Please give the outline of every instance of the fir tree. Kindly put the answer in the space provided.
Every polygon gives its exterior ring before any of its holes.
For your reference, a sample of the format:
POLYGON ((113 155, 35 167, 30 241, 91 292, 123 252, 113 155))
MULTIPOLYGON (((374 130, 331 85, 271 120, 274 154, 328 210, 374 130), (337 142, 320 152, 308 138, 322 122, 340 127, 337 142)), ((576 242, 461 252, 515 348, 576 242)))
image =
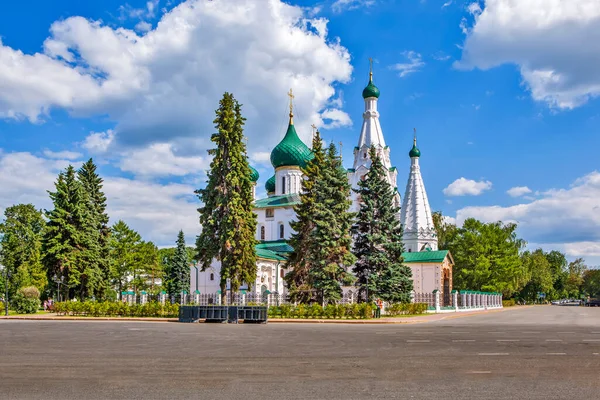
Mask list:
POLYGON ((410 293, 413 287, 410 268, 404 265, 402 254, 404 250, 402 239, 402 229, 397 216, 400 209, 394 205, 394 193, 386 178, 387 172, 375 148, 373 146, 370 150, 370 157, 372 161, 370 169, 364 180, 358 183, 359 188, 354 191, 359 195, 361 205, 356 222, 352 228, 355 239, 353 251, 357 259, 353 271, 358 279, 359 291, 362 299, 368 301, 373 296, 392 302, 405 302, 410 300, 410 293))
POLYGON ((325 153, 323 149, 320 134, 318 130, 313 138, 312 147, 313 157, 302 170, 305 177, 302 181, 302 190, 300 194, 300 203, 293 207, 297 217, 290 225, 294 232, 288 242, 294 250, 288 257, 287 266, 290 270, 285 278, 291 300, 305 303, 314 298, 314 290, 309 272, 314 264, 315 256, 312 252, 316 249, 318 244, 315 244, 313 232, 316 226, 315 220, 317 200, 317 183, 321 178, 322 171, 325 166, 325 153))
POLYGON ((309 270, 310 280, 317 293, 317 299, 321 302, 334 302, 340 299, 342 295, 341 285, 351 285, 354 279, 347 269, 354 263, 355 258, 351 251, 352 238, 350 232, 353 220, 354 214, 348 211, 352 203, 349 198, 351 187, 347 178, 346 171, 342 166, 340 157, 337 156, 336 146, 332 143, 327 151, 323 168, 315 186, 316 198, 314 220, 316 226, 312 233, 313 239, 311 243, 313 247, 309 252, 313 264, 309 270))
POLYGON ((135 271, 139 269, 137 251, 142 242, 140 234, 132 229, 123 221, 119 220, 112 226, 109 242, 110 264, 110 277, 112 286, 116 287, 120 295, 127 287, 129 280, 135 276, 135 271))
POLYGON ((64 278, 65 298, 72 298, 76 296, 82 299, 92 296, 102 278, 99 272, 96 255, 98 243, 93 241, 97 238, 92 232, 95 227, 90 225, 90 214, 88 206, 87 196, 81 184, 76 178, 76 173, 73 167, 69 166, 65 172, 61 172, 55 184, 56 192, 48 192, 55 208, 45 213, 48 220, 42 243, 43 262, 49 278, 55 276, 64 278))
POLYGON ((170 264, 168 279, 169 283, 168 287, 170 296, 180 296, 182 292, 190 287, 190 270, 187 250, 185 244, 185 240, 183 231, 180 231, 176 243, 176 249, 170 264))
POLYGON ((91 158, 78 170, 78 179, 82 185, 87 197, 89 216, 89 224, 95 228, 89 231, 97 244, 96 248, 97 252, 90 255, 99 270, 101 280, 98 284, 95 291, 95 295, 100 298, 105 297, 105 293, 109 288, 110 271, 109 248, 109 239, 110 233, 109 218, 106 212, 106 197, 102 190, 103 186, 103 179, 96 173, 96 166, 91 158))
POLYGON ((210 139, 217 147, 208 151, 213 157, 206 187, 195 192, 204 205, 199 209, 202 231, 197 240, 196 246, 200 265, 203 271, 210 266, 214 259, 221 262, 220 281, 222 299, 225 300, 226 286, 228 278, 231 283, 231 290, 235 293, 243 283, 251 284, 256 281, 256 267, 255 234, 257 222, 252 208, 253 198, 253 184, 251 180, 251 171, 247 160, 246 147, 243 142, 243 127, 245 119, 241 114, 241 106, 230 93, 225 93, 216 112, 217 117, 214 121, 217 131, 210 139))

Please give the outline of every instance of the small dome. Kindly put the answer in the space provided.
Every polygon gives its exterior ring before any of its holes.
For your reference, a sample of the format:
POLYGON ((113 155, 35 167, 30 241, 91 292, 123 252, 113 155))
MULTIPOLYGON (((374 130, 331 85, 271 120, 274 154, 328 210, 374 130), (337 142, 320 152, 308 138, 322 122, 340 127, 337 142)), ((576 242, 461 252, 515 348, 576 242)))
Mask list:
POLYGON ((251 173, 250 178, 252 182, 257 182, 259 178, 259 174, 257 170, 251 166, 249 166, 251 171, 251 173))
POLYGON ((372 77, 371 77, 368 84, 364 89, 362 93, 363 98, 366 99, 370 97, 372 97, 379 98, 380 94, 380 92, 378 88, 373 84, 372 77))
POLYGON ((417 148, 416 143, 416 139, 415 141, 412 148, 409 153, 409 157, 413 158, 414 157, 420 157, 421 153, 419 149, 417 148))
POLYGON ((285 137, 282 140, 273 150, 270 157, 271 162, 274 168, 277 168, 283 166, 294 166, 305 167, 307 162, 311 160, 314 157, 311 150, 300 139, 297 134, 291 118, 285 137))
POLYGON ((265 185, 265 190, 266 188, 267 193, 274 193, 276 188, 275 175, 270 178, 267 181, 265 185))

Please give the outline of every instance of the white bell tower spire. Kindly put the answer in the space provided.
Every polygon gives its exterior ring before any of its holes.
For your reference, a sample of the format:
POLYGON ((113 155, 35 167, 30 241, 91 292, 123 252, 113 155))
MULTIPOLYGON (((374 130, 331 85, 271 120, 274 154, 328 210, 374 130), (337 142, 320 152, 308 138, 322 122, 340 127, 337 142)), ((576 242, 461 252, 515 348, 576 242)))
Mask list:
MULTIPOLYGON (((394 190, 397 188, 397 173, 396 168, 391 166, 389 148, 386 146, 381 126, 379 120, 379 113, 377 108, 380 92, 373 82, 372 58, 369 58, 370 64, 369 81, 362 94, 365 105, 365 110, 363 113, 363 121, 358 146, 354 148, 354 159, 353 168, 349 170, 348 175, 349 181, 353 188, 358 188, 358 183, 368 172, 370 168, 371 162, 369 155, 370 147, 374 146, 388 172, 388 181, 394 190)), ((352 211, 356 212, 360 209, 359 200, 356 193, 352 192, 352 211)), ((400 206, 400 195, 396 192, 396 206, 400 206)))
POLYGON ((401 223, 403 227, 403 241, 405 246, 405 250, 409 252, 416 252, 430 250, 434 251, 438 250, 438 241, 436 231, 434 227, 430 206, 420 170, 419 161, 421 153, 417 147, 416 128, 413 141, 413 146, 409 153, 411 161, 411 166, 401 211, 401 223))

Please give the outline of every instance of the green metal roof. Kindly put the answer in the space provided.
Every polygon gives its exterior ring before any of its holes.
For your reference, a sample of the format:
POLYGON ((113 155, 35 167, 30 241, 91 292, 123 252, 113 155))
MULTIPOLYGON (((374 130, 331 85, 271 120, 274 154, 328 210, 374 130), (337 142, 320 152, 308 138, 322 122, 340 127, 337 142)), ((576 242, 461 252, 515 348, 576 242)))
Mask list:
POLYGON ((421 153, 416 144, 416 139, 415 137, 413 144, 413 146, 409 153, 409 157, 420 157, 421 153))
POLYGON ((392 167, 391 168, 390 166, 389 171, 394 172, 392 171, 396 171, 397 168, 394 166, 392 167))
POLYGON ((309 148, 297 135, 297 134, 294 126, 290 118, 290 122, 286 134, 282 140, 273 150, 270 157, 271 162, 274 168, 285 166, 294 166, 305 167, 307 162, 311 160, 314 156, 312 152, 309 148))
POLYGON ((276 188, 275 175, 272 176, 272 177, 268 179, 265 185, 265 190, 266 188, 267 193, 274 193, 276 188))
POLYGON ((286 260, 286 258, 279 255, 275 252, 270 250, 264 249, 256 248, 256 254, 258 258, 268 259, 271 260, 282 261, 286 260))
POLYGON ((379 98, 380 94, 380 92, 378 88, 373 84, 372 79, 370 79, 368 84, 365 88, 362 93, 363 98, 366 99, 370 97, 372 97, 379 98))
POLYGON ((251 173, 250 178, 252 182, 257 182, 259 178, 259 174, 257 170, 251 166, 249 166, 251 171, 251 173))
POLYGON ((256 246, 257 249, 262 248, 260 249, 265 249, 273 251, 279 253, 289 253, 293 251, 293 248, 288 244, 286 240, 278 240, 276 241, 262 241, 258 244, 256 246))
POLYGON ((260 209, 265 208, 284 207, 289 206, 293 206, 300 203, 300 198, 298 194, 288 194, 286 195, 282 195, 269 197, 264 199, 257 200, 254 204, 254 208, 260 209))
POLYGON ((354 173, 355 171, 355 169, 351 168, 353 169, 348 169, 347 171, 351 173, 354 173))
POLYGON ((438 251, 432 251, 410 252, 406 252, 402 254, 404 259, 404 263, 439 263, 443 262, 448 254, 448 250, 440 250, 438 251))

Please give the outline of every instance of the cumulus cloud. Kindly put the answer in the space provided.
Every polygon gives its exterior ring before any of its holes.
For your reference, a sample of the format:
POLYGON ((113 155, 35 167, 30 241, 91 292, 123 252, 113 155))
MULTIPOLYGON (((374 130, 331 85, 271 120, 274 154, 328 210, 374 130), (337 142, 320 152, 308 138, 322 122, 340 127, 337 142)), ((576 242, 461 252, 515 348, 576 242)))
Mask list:
POLYGON ((82 157, 82 154, 78 152, 70 151, 62 151, 56 152, 49 150, 44 150, 43 154, 44 154, 45 157, 52 159, 53 159, 75 160, 82 157))
POLYGON ((331 7, 334 12, 339 13, 348 10, 352 10, 369 7, 375 5, 375 0, 336 0, 331 7))
POLYGON ((600 95, 600 8, 597 0, 484 0, 484 3, 474 2, 469 5, 468 10, 474 20, 471 28, 464 21, 460 24, 467 36, 463 48, 462 60, 455 65, 464 69, 476 68, 487 69, 508 63, 517 65, 520 70, 524 83, 535 100, 545 102, 551 107, 561 109, 572 109, 585 103, 591 98, 600 95))
MULTIPOLYGON (((0 118, 28 119, 38 123, 46 119, 53 108, 65 109, 75 116, 103 115, 115 122, 114 133, 87 139, 109 139, 123 146, 141 147, 153 143, 172 142, 176 139, 211 135, 213 129, 214 112, 224 91, 231 91, 243 105, 243 112, 247 119, 246 132, 251 150, 274 145, 284 133, 279 131, 281 117, 285 115, 286 94, 290 87, 294 89, 297 112, 296 125, 335 127, 351 123, 348 115, 329 102, 335 95, 334 83, 349 81, 352 70, 349 53, 338 40, 328 40, 326 19, 307 17, 307 10, 276 0, 239 0, 223 1, 187 0, 163 15, 154 28, 140 37, 135 31, 119 27, 115 28, 77 16, 54 22, 41 53, 27 54, 0 43, 0 118)), ((310 129, 305 129, 304 139, 310 138, 310 129)), ((148 5, 144 13, 157 12, 148 5)))
POLYGON ((418 71, 425 66, 425 62, 422 59, 422 55, 414 51, 406 51, 408 52, 403 52, 403 56, 407 58, 407 62, 403 63, 399 63, 395 64, 390 67, 393 70, 398 71, 401 78, 418 71))
POLYGON ((114 139, 115 134, 113 130, 109 130, 105 132, 93 132, 89 134, 81 144, 81 147, 87 149, 90 153, 95 154, 101 154, 107 152, 108 148, 112 143, 114 139))
POLYGON ((210 162, 207 158, 196 156, 182 156, 177 154, 177 150, 170 143, 156 143, 145 148, 128 152, 121 155, 120 163, 120 167, 122 171, 132 172, 138 176, 149 177, 183 176, 191 174, 197 175, 209 168, 210 162))
POLYGON ((461 177, 453 182, 447 187, 443 189, 443 193, 447 196, 468 196, 466 195, 476 196, 480 195, 485 191, 492 189, 492 182, 488 181, 477 181, 468 179, 461 177))
POLYGON ((565 250, 569 250, 571 255, 578 255, 586 249, 596 248, 600 242, 600 172, 596 171, 576 180, 569 189, 555 189, 539 194, 543 197, 532 201, 508 207, 494 206, 479 207, 475 206, 463 208, 458 211, 456 217, 458 223, 462 223, 465 219, 471 217, 488 222, 497 221, 514 222, 518 223, 521 235, 531 243, 553 244, 565 244, 565 250))
POLYGON ((530 189, 526 186, 516 186, 518 187, 513 187, 508 190, 507 189, 507 194, 512 197, 520 197, 526 194, 532 193, 532 190, 530 189))
MULTIPOLYGON (((198 200, 194 193, 195 187, 190 185, 173 183, 163 184, 112 176, 104 176, 104 189, 107 196, 108 210, 112 222, 122 219, 143 235, 144 239, 153 241, 160 246, 172 245, 179 230, 183 229, 189 240, 199 233, 200 228, 197 215, 198 200)), ((40 157, 25 152, 15 153, 0 153, 0 215, 9 206, 20 203, 31 203, 42 209, 50 209, 52 205, 46 190, 53 190, 58 173, 63 170, 72 162, 66 159, 52 159, 40 157)), ((80 163, 74 166, 79 167, 80 163)))

